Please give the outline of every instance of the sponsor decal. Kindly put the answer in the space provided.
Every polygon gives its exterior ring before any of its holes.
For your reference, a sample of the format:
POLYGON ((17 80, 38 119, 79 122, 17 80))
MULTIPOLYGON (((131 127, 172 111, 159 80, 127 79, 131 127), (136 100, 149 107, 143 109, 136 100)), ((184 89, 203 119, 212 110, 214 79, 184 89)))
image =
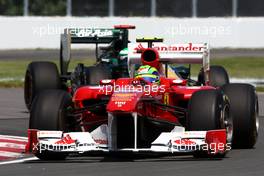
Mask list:
POLYGON ((74 144, 78 141, 77 140, 73 140, 69 134, 67 135, 60 140, 54 143, 57 144, 74 144))
POLYGON ((107 145, 108 143, 108 141, 103 139, 94 139, 94 141, 98 144, 103 144, 107 145))
POLYGON ((38 138, 44 138, 48 137, 61 138, 62 136, 62 131, 38 131, 37 134, 38 138))
POLYGON ((166 92, 164 95, 164 104, 168 105, 169 103, 169 93, 166 92))
POLYGON ((112 98, 112 101, 115 101, 119 104, 125 104, 122 102, 131 101, 132 101, 132 97, 134 96, 134 93, 117 93, 119 94, 114 94, 112 98))
POLYGON ((196 142, 193 141, 189 139, 178 139, 174 141, 175 144, 180 145, 196 145, 196 142))
MULTIPOLYGON (((158 51, 159 52, 203 52, 205 48, 202 44, 195 44, 191 43, 185 44, 178 44, 170 45, 160 44, 154 43, 152 47, 158 51)), ((138 45, 134 47, 133 52, 133 53, 137 53, 139 51, 147 48, 147 46, 141 43, 138 44, 138 45)))
POLYGON ((116 100, 115 105, 117 105, 117 107, 121 107, 127 103, 123 101, 117 101, 116 100))
POLYGON ((71 31, 71 34, 76 35, 78 37, 102 37, 111 36, 113 35, 113 31, 112 30, 102 29, 81 29, 79 30, 78 30, 74 31, 76 30, 71 31))

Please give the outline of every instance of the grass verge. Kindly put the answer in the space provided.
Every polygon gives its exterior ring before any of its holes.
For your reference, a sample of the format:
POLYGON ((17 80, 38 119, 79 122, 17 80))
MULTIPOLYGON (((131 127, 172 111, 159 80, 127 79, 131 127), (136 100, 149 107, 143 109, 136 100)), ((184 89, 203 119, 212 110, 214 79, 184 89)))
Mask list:
MULTIPOLYGON (((234 58, 212 59, 210 65, 221 65, 225 67, 228 72, 230 77, 243 78, 260 78, 264 79, 264 58, 248 57, 239 58, 237 57, 232 57, 234 58)), ((2 60, 0 63, 0 87, 23 87, 23 80, 27 66, 32 60, 2 60)), ((81 60, 75 60, 73 58, 68 69, 71 70, 79 63, 83 63, 86 65, 92 65, 95 61, 91 59, 81 60)), ((196 76, 200 69, 200 65, 192 65, 192 76, 196 76)), ((257 90, 260 91, 264 91, 264 87, 258 87, 257 90)), ((58 62, 54 62, 56 60, 51 61, 58 65, 58 62)))

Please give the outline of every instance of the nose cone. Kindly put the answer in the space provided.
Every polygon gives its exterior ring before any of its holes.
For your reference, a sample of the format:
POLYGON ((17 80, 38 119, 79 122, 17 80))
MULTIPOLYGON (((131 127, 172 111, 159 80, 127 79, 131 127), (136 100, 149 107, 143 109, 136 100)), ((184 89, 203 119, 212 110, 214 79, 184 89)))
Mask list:
POLYGON ((143 92, 117 92, 113 94, 107 106, 107 111, 110 112, 125 112, 129 113, 132 112, 136 112, 137 104, 140 99, 144 94, 143 92))

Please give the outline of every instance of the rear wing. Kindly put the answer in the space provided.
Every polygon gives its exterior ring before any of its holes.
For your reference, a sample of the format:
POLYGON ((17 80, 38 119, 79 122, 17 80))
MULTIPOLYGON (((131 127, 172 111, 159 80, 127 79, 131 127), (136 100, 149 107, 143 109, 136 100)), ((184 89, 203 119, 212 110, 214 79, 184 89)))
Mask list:
POLYGON ((70 28, 64 30, 64 34, 62 34, 62 37, 68 35, 71 40, 70 39, 70 43, 80 43, 78 44, 84 43, 88 44, 89 43, 109 43, 115 39, 118 39, 120 35, 123 32, 119 29, 114 29, 96 28, 70 28))
POLYGON ((129 25, 118 25, 113 28, 69 28, 65 29, 63 34, 61 34, 60 43, 60 62, 61 72, 62 76, 67 74, 68 66, 71 56, 71 44, 95 44, 96 46, 96 56, 98 52, 98 44, 109 44, 118 40, 121 41, 120 46, 122 48, 126 48, 128 44, 129 40, 128 39, 128 29, 135 29, 135 26, 129 25))
MULTIPOLYGON (((210 55, 209 50, 209 46, 207 43, 201 44, 188 43, 186 44, 179 44, 167 45, 163 43, 153 43, 151 47, 155 49, 158 51, 159 55, 159 62, 163 63, 164 64, 201 64, 206 76, 205 77, 206 82, 209 80, 208 75, 210 66, 210 61, 209 57, 210 55)), ((133 76, 133 65, 137 64, 141 64, 141 55, 140 50, 147 48, 148 48, 148 44, 146 43, 136 43, 132 44, 129 44, 128 47, 128 65, 130 73, 130 76, 133 76)))

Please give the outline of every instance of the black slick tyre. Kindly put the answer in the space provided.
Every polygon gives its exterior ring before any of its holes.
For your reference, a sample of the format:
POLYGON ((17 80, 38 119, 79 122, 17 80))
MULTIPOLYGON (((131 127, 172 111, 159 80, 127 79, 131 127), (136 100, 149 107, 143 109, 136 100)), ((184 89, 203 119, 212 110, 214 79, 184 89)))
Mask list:
MULTIPOLYGON (((216 65, 212 65, 211 67, 210 65, 209 78, 209 85, 215 87, 221 87, 226 84, 229 84, 229 77, 227 72, 224 67, 216 65)), ((198 82, 205 84, 204 76, 204 72, 202 71, 201 71, 198 76, 198 82)))
MULTIPOLYGON (((45 130, 49 130, 68 131, 69 129, 70 121, 67 113, 70 108, 72 108, 72 103, 70 95, 66 92, 61 90, 45 90, 38 94, 36 98, 35 98, 33 102, 32 107, 30 114, 30 119, 29 128, 32 129, 45 130)), ((36 155, 39 158, 43 160, 60 160, 65 159, 67 155, 62 153, 56 153, 48 151, 43 151, 41 152, 37 152, 36 155)))
POLYGON ((257 140, 258 134, 259 123, 258 118, 258 99, 255 90, 254 86, 248 84, 244 84, 237 83, 233 84, 228 84, 224 86, 223 85, 223 90, 228 97, 230 102, 231 113, 233 118, 234 126, 233 144, 233 148, 253 148, 257 140))
POLYGON ((40 92, 44 90, 51 89, 59 89, 61 88, 61 84, 59 75, 57 67, 54 63, 50 62, 31 62, 28 66, 26 71, 24 85, 24 98, 26 106, 30 111, 32 104, 32 103, 36 95, 40 92))
MULTIPOLYGON (((189 103, 188 108, 187 122, 186 126, 189 131, 204 131, 220 129, 227 129, 227 143, 231 143, 232 139, 233 130, 232 123, 232 119, 230 115, 229 106, 228 100, 226 99, 224 94, 219 90, 214 89, 212 90, 203 90, 195 92, 192 96, 189 103)), ((208 151, 198 151, 194 153, 194 157, 199 157, 197 158, 206 157, 224 157, 226 154, 210 155, 209 156, 208 151)))

